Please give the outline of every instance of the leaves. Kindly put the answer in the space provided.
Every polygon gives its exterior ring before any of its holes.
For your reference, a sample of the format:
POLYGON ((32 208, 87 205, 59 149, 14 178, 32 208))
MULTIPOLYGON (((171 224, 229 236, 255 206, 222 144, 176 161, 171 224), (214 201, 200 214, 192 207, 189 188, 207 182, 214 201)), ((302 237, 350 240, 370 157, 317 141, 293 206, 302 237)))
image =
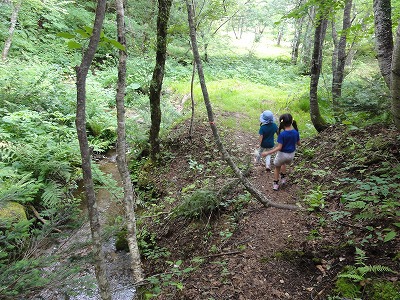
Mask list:
POLYGON ((397 233, 395 231, 392 231, 388 232, 385 236, 384 241, 385 243, 392 240, 396 237, 397 233))
POLYGON ((73 49, 78 49, 82 48, 82 45, 75 41, 71 40, 72 41, 68 41, 67 46, 68 44, 68 48, 73 49))

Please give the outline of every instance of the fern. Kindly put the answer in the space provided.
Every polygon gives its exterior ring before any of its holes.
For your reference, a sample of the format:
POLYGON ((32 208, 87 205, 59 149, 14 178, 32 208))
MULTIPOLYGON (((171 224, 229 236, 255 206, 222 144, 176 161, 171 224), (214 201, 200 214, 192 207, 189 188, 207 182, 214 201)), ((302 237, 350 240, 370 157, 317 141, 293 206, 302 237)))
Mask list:
POLYGON ((32 201, 38 190, 40 186, 36 182, 31 176, 31 174, 27 174, 20 176, 15 175, 13 176, 1 178, 0 176, 1 189, 0 187, 0 204, 4 204, 6 202, 10 201, 14 201, 24 203, 32 201))
POLYGON ((11 163, 16 160, 16 155, 15 150, 13 144, 5 142, 0 142, 0 161, 7 163, 11 163))
POLYGON ((354 264, 360 266, 358 267, 350 266, 346 271, 338 275, 339 278, 347 278, 352 280, 355 282, 360 282, 364 280, 366 274, 371 273, 382 273, 386 272, 397 273, 397 272, 386 266, 378 265, 365 265, 365 261, 367 257, 362 249, 356 247, 356 254, 355 261, 357 262, 354 264))
POLYGON ((64 194, 62 186, 53 181, 49 181, 45 186, 43 191, 42 196, 43 205, 48 208, 57 208, 62 200, 64 196, 64 194))

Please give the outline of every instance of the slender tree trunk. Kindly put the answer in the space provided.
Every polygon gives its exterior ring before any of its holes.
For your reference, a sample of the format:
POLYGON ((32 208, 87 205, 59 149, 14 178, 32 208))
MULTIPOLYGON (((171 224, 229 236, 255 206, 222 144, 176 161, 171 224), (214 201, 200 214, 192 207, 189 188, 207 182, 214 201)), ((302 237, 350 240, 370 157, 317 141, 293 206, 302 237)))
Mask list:
POLYGON ((194 115, 195 111, 194 90, 194 83, 196 68, 196 64, 194 60, 193 61, 193 66, 191 80, 191 92, 190 96, 191 100, 191 118, 189 131, 189 135, 190 139, 192 139, 193 133, 194 115))
POLYGON ((392 106, 392 111, 394 122, 398 131, 400 131, 400 23, 397 28, 396 35, 396 41, 393 53, 392 69, 391 76, 391 84, 392 106))
MULTIPOLYGON (((143 272, 141 263, 139 250, 137 242, 136 233, 135 199, 126 157, 127 150, 126 145, 125 110, 124 101, 126 86, 126 66, 127 54, 125 50, 120 50, 118 73, 118 81, 116 98, 117 112, 117 119, 118 123, 117 130, 117 161, 119 172, 123 181, 124 195, 124 200, 126 212, 127 230, 127 237, 129 249, 131 256, 131 266, 133 274, 133 278, 135 283, 143 281, 143 272)), ((117 12, 118 41, 123 45, 126 46, 125 32, 124 11, 123 0, 116 0, 117 12)))
POLYGON ((310 92, 310 110, 311 120, 314 126, 319 133, 328 127, 328 126, 322 117, 319 110, 318 97, 317 90, 318 92, 318 84, 321 71, 322 67, 322 52, 323 44, 327 27, 327 18, 322 17, 318 21, 315 31, 314 42, 314 46, 311 64, 311 69, 310 92))
POLYGON ((338 106, 337 99, 341 97, 342 86, 344 77, 344 72, 346 61, 347 56, 346 52, 347 38, 347 32, 351 25, 351 18, 352 0, 345 0, 345 6, 343 14, 343 23, 341 35, 337 47, 337 63, 335 64, 336 68, 333 70, 332 89, 333 105, 335 110, 338 106))
POLYGON ((282 26, 280 27, 279 28, 277 39, 277 46, 280 46, 281 44, 282 39, 283 37, 284 27, 282 26))
POLYGON ((104 262, 104 254, 102 250, 101 231, 97 206, 91 169, 91 157, 86 130, 86 118, 85 114, 86 108, 86 80, 89 68, 93 59, 100 39, 100 35, 105 15, 106 5, 106 0, 98 0, 97 5, 93 31, 88 47, 84 53, 82 60, 81 65, 76 67, 77 81, 77 98, 76 121, 76 125, 82 161, 82 165, 84 184, 91 230, 93 249, 95 264, 95 271, 102 300, 111 300, 111 295, 109 285, 106 274, 104 262))
POLYGON ((150 87, 150 98, 151 120, 150 136, 151 154, 151 159, 155 161, 160 151, 159 133, 161 121, 161 116, 160 99, 165 67, 167 43, 167 30, 172 0, 158 0, 159 6, 157 21, 157 41, 156 62, 150 87))
POLYGON ((339 44, 338 40, 338 36, 336 28, 336 25, 334 20, 331 21, 332 31, 332 41, 333 45, 332 62, 332 73, 336 72, 337 66, 338 48, 338 44, 339 44))
POLYGON ((301 61, 304 66, 307 71, 311 68, 312 44, 312 38, 311 38, 314 19, 315 19, 315 8, 313 5, 310 9, 309 16, 305 32, 303 39, 303 45, 302 50, 301 61))
POLYGON ((292 43, 291 59, 291 63, 294 65, 296 65, 298 60, 300 43, 301 42, 302 28, 303 30, 304 17, 299 18, 301 19, 296 19, 295 30, 295 31, 292 43))
POLYGON ((229 154, 222 143, 215 123, 214 116, 208 93, 203 70, 202 63, 199 52, 197 43, 196 30, 194 22, 194 13, 192 0, 186 0, 188 14, 188 18, 193 55, 196 63, 199 79, 210 126, 214 137, 215 142, 224 159, 234 172, 240 181, 251 194, 266 207, 272 206, 273 207, 285 209, 299 209, 299 207, 291 205, 287 205, 273 202, 266 198, 262 192, 258 190, 246 179, 229 154))
POLYGON ((22 2, 20 1, 19 0, 15 6, 14 5, 13 11, 11 16, 9 32, 8 33, 8 37, 6 41, 5 42, 2 54, 2 59, 4 62, 7 58, 12 42, 12 40, 16 25, 18 19, 18 15, 22 2))
POLYGON ((379 67, 382 75, 385 81, 386 85, 390 88, 391 65, 392 60, 393 46, 393 34, 392 30, 391 7, 391 0, 374 0, 373 2, 375 31, 376 42, 377 56, 379 67))

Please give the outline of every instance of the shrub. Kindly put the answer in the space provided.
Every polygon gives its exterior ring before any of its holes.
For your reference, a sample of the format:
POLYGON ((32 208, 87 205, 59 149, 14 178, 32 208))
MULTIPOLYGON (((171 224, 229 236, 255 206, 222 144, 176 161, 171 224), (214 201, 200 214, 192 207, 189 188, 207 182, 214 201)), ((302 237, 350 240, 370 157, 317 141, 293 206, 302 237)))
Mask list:
POLYGON ((177 207, 174 211, 174 215, 178 217, 183 217, 193 219, 207 218, 210 214, 219 209, 221 204, 221 200, 214 191, 206 190, 197 190, 183 199, 182 204, 177 207))

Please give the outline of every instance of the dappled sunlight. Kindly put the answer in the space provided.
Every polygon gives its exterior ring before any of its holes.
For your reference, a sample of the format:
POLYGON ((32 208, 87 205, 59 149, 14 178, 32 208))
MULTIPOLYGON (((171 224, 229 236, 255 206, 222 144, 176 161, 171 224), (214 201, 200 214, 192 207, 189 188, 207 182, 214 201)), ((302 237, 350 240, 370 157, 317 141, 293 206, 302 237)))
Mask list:
POLYGON ((271 40, 264 36, 262 36, 259 42, 255 42, 255 34, 251 32, 247 32, 243 33, 240 39, 236 38, 233 32, 224 33, 224 37, 228 39, 231 45, 230 50, 237 55, 248 55, 250 54, 260 58, 267 58, 286 57, 290 59, 291 48, 290 47, 290 43, 285 42, 281 42, 282 46, 277 46, 275 40, 271 40))

